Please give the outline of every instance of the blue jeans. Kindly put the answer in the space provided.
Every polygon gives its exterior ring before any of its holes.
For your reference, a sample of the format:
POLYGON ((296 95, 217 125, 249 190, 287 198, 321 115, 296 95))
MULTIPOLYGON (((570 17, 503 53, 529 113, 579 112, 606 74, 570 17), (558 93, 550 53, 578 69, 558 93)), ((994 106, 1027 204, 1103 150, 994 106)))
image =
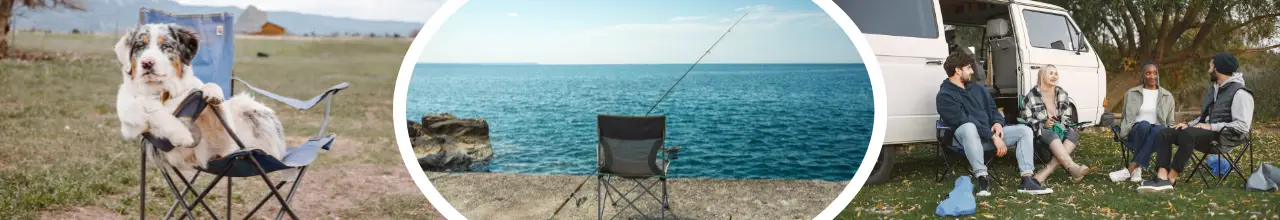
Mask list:
MULTIPOLYGON (((1003 141, 1007 147, 1014 151, 1020 172, 1023 176, 1034 174, 1033 151, 1034 143, 1032 129, 1024 125, 1011 125, 1009 126, 1004 126, 1004 139, 995 141, 1003 141)), ((985 156, 984 154, 985 148, 991 143, 985 143, 979 136, 976 126, 971 123, 967 123, 958 127, 955 133, 955 142, 960 145, 964 149, 966 157, 973 169, 974 176, 986 176, 988 170, 984 163, 985 156)))
POLYGON ((1157 138, 1164 126, 1150 123, 1146 121, 1140 121, 1134 124, 1128 136, 1126 144, 1130 151, 1135 153, 1132 162, 1137 164, 1143 168, 1149 168, 1149 164, 1151 157, 1155 150, 1154 146, 1157 138))

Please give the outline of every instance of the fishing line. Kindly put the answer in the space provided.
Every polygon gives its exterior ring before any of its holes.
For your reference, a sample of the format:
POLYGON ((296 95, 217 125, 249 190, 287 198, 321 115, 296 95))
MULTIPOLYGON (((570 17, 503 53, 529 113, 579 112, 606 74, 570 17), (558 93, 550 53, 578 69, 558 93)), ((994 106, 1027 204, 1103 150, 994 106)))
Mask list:
POLYGON ((706 55, 710 53, 713 48, 742 20, 748 15, 746 13, 741 17, 722 34, 713 44, 713 45, 704 52, 684 73, 663 95, 658 101, 656 101, 646 113, 646 116, 650 114, 656 107, 659 104, 667 97, 670 93, 691 71, 706 55))

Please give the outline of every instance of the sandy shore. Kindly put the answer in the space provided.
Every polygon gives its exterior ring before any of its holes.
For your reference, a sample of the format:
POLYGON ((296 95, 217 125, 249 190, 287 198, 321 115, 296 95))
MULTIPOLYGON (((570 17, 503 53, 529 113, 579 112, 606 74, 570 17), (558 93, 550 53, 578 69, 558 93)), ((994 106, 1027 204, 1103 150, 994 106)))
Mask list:
MULTIPOLYGON (((452 206, 470 219, 595 219, 597 215, 595 176, 515 174, 493 173, 442 173, 428 172, 428 178, 452 206)), ((669 181, 671 212, 680 219, 811 219, 828 206, 848 183, 812 180, 765 180, 682 178, 676 178, 669 181)), ((657 214, 656 200, 649 197, 640 197, 648 200, 639 200, 640 209, 657 214)), ((620 217, 631 219, 642 218, 635 210, 627 208, 620 217)), ((626 206, 614 207, 606 202, 605 219, 626 206)), ((635 185, 615 180, 617 188, 624 190, 635 185)))

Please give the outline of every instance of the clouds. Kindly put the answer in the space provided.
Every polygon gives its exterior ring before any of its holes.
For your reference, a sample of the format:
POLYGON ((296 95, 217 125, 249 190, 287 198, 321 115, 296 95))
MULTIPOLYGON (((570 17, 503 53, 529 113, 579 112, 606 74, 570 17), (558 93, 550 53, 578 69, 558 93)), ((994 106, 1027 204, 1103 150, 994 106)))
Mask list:
POLYGON ((735 9, 734 11, 738 11, 752 13, 770 12, 774 10, 776 8, 774 7, 769 5, 765 5, 761 4, 763 5, 750 5, 735 9))
POLYGON ((678 17, 674 17, 670 19, 669 20, 669 21, 678 22, 690 21, 703 20, 707 18, 707 16, 682 16, 678 17))
POLYGON ((718 15, 684 16, 671 17, 666 23, 635 23, 614 25, 609 29, 625 31, 675 31, 679 32, 688 31, 724 31, 735 21, 742 18, 742 21, 737 28, 746 29, 771 29, 797 22, 807 22, 811 24, 834 24, 827 14, 822 12, 798 12, 778 11, 775 6, 762 4, 760 5, 749 5, 736 8, 732 10, 733 13, 725 13, 718 15), (747 17, 742 17, 742 13, 746 13, 747 17), (722 14, 732 14, 727 16, 722 14))
POLYGON ((656 4, 650 1, 595 1, 571 3, 555 1, 534 3, 516 0, 511 2, 475 1, 455 14, 426 47, 420 60, 424 62, 468 63, 483 62, 519 62, 591 64, 620 63, 687 63, 697 59, 731 27, 733 21, 747 13, 751 13, 727 35, 706 58, 705 63, 833 63, 860 62, 856 50, 842 30, 827 14, 808 1, 777 0, 768 4, 754 5, 720 1, 684 1, 656 4))

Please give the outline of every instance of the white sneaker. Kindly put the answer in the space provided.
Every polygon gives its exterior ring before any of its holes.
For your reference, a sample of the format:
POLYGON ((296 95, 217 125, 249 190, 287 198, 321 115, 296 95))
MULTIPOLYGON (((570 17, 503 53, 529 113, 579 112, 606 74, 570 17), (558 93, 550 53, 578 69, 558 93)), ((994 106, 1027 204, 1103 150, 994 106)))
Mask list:
POLYGON ((1142 173, 1142 168, 1139 167, 1134 170, 1129 178, 1129 181, 1139 183, 1143 182, 1142 173))
MULTIPOLYGON (((1127 179, 1132 180, 1132 176, 1128 169, 1122 168, 1122 169, 1109 173, 1110 180, 1114 182, 1121 182, 1126 180, 1127 179)), ((1139 180, 1142 177, 1138 176, 1139 180)))

